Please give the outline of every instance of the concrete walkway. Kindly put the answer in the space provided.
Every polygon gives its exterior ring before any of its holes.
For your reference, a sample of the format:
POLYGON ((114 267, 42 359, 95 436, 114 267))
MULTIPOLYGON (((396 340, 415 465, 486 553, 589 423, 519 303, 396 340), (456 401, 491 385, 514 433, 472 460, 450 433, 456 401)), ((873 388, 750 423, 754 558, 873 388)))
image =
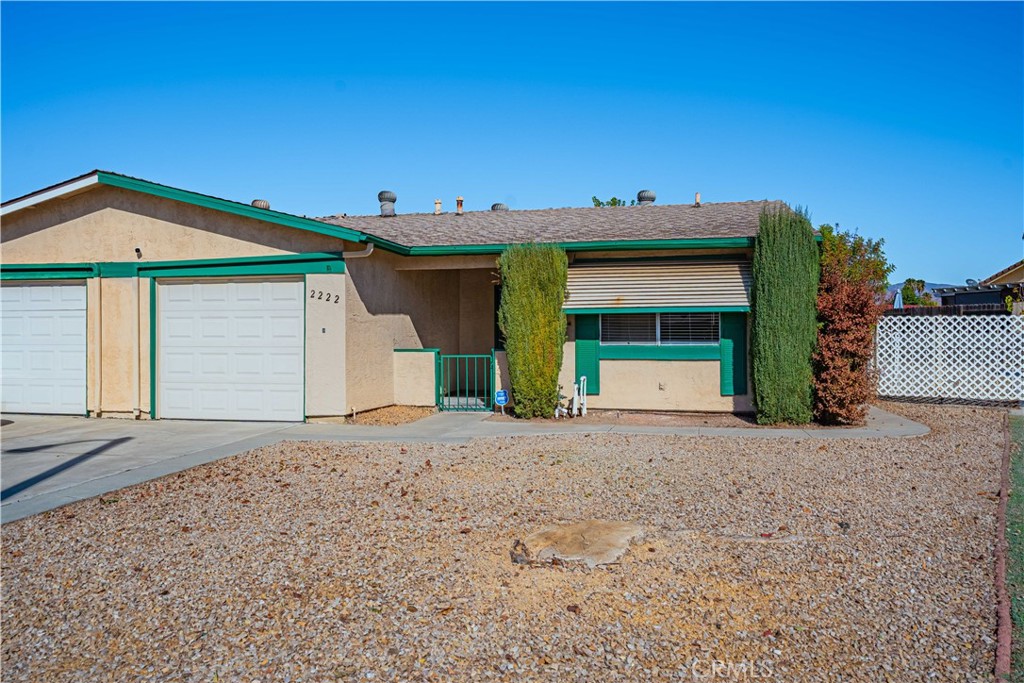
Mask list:
POLYGON ((524 423, 486 420, 490 413, 439 413, 413 423, 394 427, 348 425, 160 420, 138 421, 57 416, 5 415, 0 431, 0 518, 4 523, 263 446, 286 440, 428 442, 463 443, 474 438, 599 433, 810 439, 914 437, 927 434, 928 427, 872 407, 865 428, 811 429, 667 427, 586 424, 568 419, 545 423, 524 423))

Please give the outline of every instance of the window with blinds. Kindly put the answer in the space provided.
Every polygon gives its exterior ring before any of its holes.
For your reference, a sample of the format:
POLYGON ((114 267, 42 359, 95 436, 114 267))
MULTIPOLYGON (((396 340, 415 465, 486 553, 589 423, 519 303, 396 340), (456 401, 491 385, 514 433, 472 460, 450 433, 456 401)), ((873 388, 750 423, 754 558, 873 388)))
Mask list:
POLYGON ((719 343, 719 313, 643 313, 641 314, 609 314, 601 315, 600 339, 602 344, 635 344, 658 345, 697 344, 719 343))

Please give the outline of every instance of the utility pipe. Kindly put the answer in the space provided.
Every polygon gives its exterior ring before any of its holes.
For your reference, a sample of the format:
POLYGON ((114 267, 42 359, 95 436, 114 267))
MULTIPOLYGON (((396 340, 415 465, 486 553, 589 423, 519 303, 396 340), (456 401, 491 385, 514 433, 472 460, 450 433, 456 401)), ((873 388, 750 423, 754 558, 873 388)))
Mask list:
POLYGON ((133 415, 135 419, 139 419, 141 414, 140 398, 141 392, 141 379, 140 375, 141 363, 140 355, 141 349, 140 337, 141 331, 141 310, 140 279, 137 275, 133 279, 133 292, 135 300, 134 312, 135 324, 133 347, 133 368, 134 382, 133 415))

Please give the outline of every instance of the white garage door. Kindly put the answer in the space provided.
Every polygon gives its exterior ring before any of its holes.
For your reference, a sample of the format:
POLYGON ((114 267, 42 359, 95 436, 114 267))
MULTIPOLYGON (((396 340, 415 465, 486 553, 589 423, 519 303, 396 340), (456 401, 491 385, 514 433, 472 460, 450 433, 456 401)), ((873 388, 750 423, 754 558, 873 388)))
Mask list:
POLYGON ((6 285, 2 287, 2 359, 0 363, 2 382, 2 408, 3 412, 84 415, 86 411, 86 287, 84 283, 47 284, 6 285))
POLYGON ((157 416, 163 418, 295 421, 304 420, 304 289, 301 281, 205 281, 158 284, 158 381, 157 416))

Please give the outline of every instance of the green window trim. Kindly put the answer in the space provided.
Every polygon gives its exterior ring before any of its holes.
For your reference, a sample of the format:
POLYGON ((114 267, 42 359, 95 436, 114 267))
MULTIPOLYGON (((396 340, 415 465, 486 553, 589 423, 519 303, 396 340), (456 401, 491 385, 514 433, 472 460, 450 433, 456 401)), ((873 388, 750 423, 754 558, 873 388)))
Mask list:
POLYGON ((640 360, 673 361, 702 360, 720 362, 720 389, 722 397, 748 394, 747 365, 747 316, 745 312, 723 311, 720 308, 720 342, 712 344, 676 344, 652 345, 630 344, 600 344, 600 316, 593 314, 575 314, 576 337, 575 348, 576 353, 575 376, 577 381, 582 374, 588 377, 588 395, 598 395, 600 391, 600 364, 602 360, 640 360))
POLYGON ((721 356, 720 344, 643 345, 637 344, 600 344, 599 353, 600 360, 719 360, 721 356))

